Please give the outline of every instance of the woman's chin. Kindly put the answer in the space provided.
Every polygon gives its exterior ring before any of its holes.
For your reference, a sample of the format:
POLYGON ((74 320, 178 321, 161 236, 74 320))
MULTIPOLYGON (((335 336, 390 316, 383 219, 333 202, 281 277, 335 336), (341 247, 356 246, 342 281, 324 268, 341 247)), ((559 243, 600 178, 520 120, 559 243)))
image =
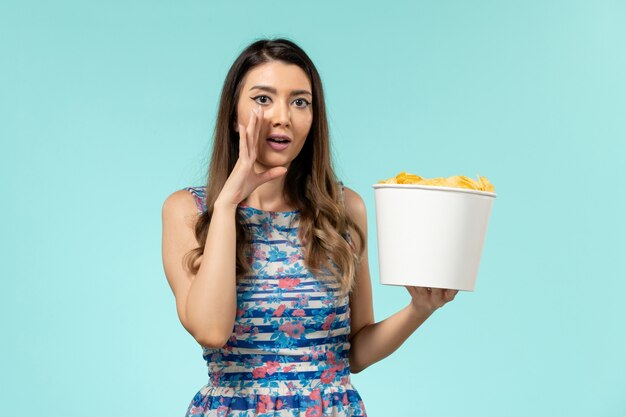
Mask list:
POLYGON ((258 157, 254 167, 258 168, 254 170, 258 173, 266 171, 266 170, 277 167, 284 167, 288 169, 291 161, 285 161, 285 158, 271 158, 260 160, 258 157))

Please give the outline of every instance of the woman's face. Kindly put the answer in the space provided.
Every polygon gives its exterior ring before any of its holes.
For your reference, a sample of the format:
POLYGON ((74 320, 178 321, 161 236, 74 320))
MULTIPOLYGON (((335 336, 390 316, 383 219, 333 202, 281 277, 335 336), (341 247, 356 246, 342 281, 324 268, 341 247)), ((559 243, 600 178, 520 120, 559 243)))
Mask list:
POLYGON ((250 118, 250 111, 260 106, 263 110, 263 118, 257 145, 257 158, 255 164, 255 172, 261 172, 273 167, 280 166, 289 167, 291 161, 295 159, 301 150, 311 127, 313 117, 312 102, 313 98, 311 84, 306 74, 299 66, 276 61, 272 61, 255 67, 246 74, 237 105, 237 123, 247 126, 250 118), (273 135, 287 135, 291 140, 285 145, 280 145, 267 140, 273 135))

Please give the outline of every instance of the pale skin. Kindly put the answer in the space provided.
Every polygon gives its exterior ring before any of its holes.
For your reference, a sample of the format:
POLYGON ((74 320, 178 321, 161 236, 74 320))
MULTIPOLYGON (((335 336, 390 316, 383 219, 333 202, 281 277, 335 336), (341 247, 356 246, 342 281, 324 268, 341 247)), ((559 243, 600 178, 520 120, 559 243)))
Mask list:
MULTIPOLYGON (((234 221, 237 205, 244 201, 247 205, 269 211, 291 211, 282 193, 285 174, 289 165, 302 149, 312 123, 312 91, 310 82, 305 72, 297 66, 278 62, 270 62, 251 69, 245 77, 237 106, 238 119, 236 129, 239 133, 239 157, 215 204, 213 217, 207 236, 204 255, 199 259, 200 267, 195 276, 182 268, 181 262, 183 254, 197 246, 192 228, 198 213, 192 195, 185 190, 179 190, 168 197, 163 206, 163 259, 166 276, 175 296, 178 315, 183 326, 201 345, 209 347, 223 347, 232 332, 236 314, 235 253, 235 232, 234 221), (292 140, 287 149, 280 151, 271 150, 266 139, 269 135, 277 133, 288 135, 292 140), (272 91, 252 87, 256 86, 269 87, 272 91)), ((345 199, 348 215, 358 224, 365 234, 364 251, 355 279, 355 289, 350 296, 351 343, 350 358, 351 373, 357 373, 391 354, 432 314, 455 297, 458 291, 452 290, 405 286, 412 299, 408 305, 383 321, 375 322, 373 308, 371 281, 368 264, 366 208, 362 198, 352 189, 345 187, 345 199)))

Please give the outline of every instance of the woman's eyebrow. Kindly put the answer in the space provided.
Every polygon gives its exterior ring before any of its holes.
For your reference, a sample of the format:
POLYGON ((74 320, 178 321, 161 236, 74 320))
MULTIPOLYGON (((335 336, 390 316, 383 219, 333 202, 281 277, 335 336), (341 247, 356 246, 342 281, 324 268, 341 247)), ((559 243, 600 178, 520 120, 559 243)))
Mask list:
MULTIPOLYGON (((257 89, 270 92, 270 93, 277 94, 277 90, 275 88, 267 86, 261 85, 257 85, 252 87, 251 86, 250 90, 257 89)), ((313 95, 308 91, 306 90, 293 90, 290 95, 292 96, 294 95, 307 94, 311 96, 313 95)))

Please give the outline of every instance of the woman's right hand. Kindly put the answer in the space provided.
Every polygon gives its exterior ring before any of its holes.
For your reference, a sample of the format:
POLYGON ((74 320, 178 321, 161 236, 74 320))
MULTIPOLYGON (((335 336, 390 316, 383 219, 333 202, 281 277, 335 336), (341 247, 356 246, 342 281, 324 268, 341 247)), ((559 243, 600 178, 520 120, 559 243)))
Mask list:
POLYGON ((215 204, 237 205, 246 198, 259 186, 264 183, 279 177, 287 172, 287 168, 281 166, 272 168, 260 173, 254 172, 254 164, 256 160, 258 142, 263 120, 263 110, 260 105, 256 111, 251 110, 247 128, 238 123, 240 140, 239 141, 239 157, 231 173, 223 187, 217 199, 215 204))

